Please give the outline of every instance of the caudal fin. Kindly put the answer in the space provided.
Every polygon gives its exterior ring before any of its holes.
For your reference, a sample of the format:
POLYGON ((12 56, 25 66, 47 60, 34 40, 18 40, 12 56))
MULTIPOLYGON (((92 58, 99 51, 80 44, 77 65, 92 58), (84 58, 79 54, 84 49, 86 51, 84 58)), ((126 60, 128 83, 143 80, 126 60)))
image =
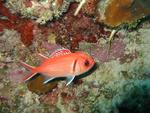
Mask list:
POLYGON ((20 64, 24 67, 28 69, 28 70, 32 72, 24 78, 23 79, 24 83, 25 82, 29 80, 38 73, 34 72, 34 69, 35 67, 29 65, 22 61, 20 61, 20 64))

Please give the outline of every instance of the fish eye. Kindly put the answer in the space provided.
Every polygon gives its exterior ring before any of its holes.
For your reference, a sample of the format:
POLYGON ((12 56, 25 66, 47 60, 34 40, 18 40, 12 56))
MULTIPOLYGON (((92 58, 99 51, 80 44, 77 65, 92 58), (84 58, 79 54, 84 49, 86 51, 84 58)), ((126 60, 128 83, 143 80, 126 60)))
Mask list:
POLYGON ((84 64, 85 66, 89 66, 89 61, 87 60, 85 60, 84 64))

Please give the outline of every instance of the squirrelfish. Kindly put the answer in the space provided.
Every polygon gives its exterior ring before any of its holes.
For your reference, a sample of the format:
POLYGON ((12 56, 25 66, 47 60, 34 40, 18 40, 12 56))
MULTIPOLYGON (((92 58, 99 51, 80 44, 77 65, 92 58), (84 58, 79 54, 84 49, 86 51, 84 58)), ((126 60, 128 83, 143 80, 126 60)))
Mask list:
POLYGON ((94 65, 94 59, 90 56, 84 52, 80 51, 73 53, 70 50, 66 49, 60 49, 62 50, 58 50, 52 53, 49 58, 41 54, 38 55, 41 57, 42 57, 43 61, 40 66, 34 67, 29 65, 24 62, 21 61, 20 63, 29 70, 30 70, 30 74, 26 76, 23 80, 23 81, 27 81, 37 74, 38 73, 45 76, 45 79, 44 84, 45 84, 54 79, 60 77, 66 77, 67 79, 67 84, 65 85, 68 85, 74 80, 75 76, 81 75, 82 74, 86 72, 91 69, 94 65))

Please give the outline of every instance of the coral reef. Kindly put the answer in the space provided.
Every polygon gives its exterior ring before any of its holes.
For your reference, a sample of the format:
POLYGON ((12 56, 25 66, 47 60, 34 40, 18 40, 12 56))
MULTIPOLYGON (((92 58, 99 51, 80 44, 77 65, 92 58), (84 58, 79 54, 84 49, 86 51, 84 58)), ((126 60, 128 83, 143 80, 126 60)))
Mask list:
MULTIPOLYGON (((127 0, 123 1, 119 0, 89 0, 85 2, 85 4, 80 8, 82 9, 78 12, 80 13, 81 11, 91 16, 95 17, 98 22, 103 23, 109 26, 114 27, 124 24, 131 24, 139 19, 143 18, 149 15, 150 15, 150 5, 149 1, 141 0, 127 0)), ((39 0, 41 1, 35 0, 21 0, 18 2, 15 0, 10 0, 7 2, 7 6, 17 13, 21 13, 23 16, 28 17, 37 20, 35 21, 41 24, 45 24, 47 22, 60 17, 66 12, 69 10, 69 7, 72 2, 82 2, 82 0, 39 0)))
MULTIPOLYGON (((113 37, 110 44, 107 40, 112 30, 107 27, 99 24, 97 20, 109 26, 114 27, 128 22, 129 27, 138 25, 131 23, 149 14, 149 2, 145 0, 127 0, 123 1, 119 0, 90 0, 86 2, 80 10, 77 15, 73 15, 78 6, 78 3, 71 3, 75 1, 51 0, 22 0, 18 1, 14 0, 4 1, 0 0, 0 5, 0 72, 0 113, 30 113, 34 112, 39 113, 128 113, 148 113, 150 108, 149 106, 150 90, 150 69, 149 71, 150 63, 150 37, 149 39, 150 31, 150 25, 149 21, 141 24, 140 28, 132 30, 125 29, 122 26, 113 37), (75 78, 72 84, 68 86, 65 85, 64 79, 50 82, 49 84, 43 85, 43 81, 44 77, 40 74, 31 80, 25 83, 22 83, 22 78, 29 73, 17 62, 21 59, 31 65, 36 66, 42 61, 37 57, 39 53, 49 56, 55 50, 62 47, 70 48, 73 52, 77 50, 85 51, 95 58, 96 65, 91 71, 75 78), (115 18, 118 15, 123 18, 115 18), (47 23, 44 25, 39 25, 38 23, 42 24, 47 23), (135 16, 132 16, 134 12, 135 16), (58 19, 53 19, 58 17, 58 19)), ((80 0, 76 2, 81 2, 80 0)))
POLYGON ((9 20, 1 19, 1 31, 6 28, 9 29, 13 29, 20 33, 21 35, 21 39, 24 44, 28 46, 31 45, 33 38, 36 37, 37 33, 40 32, 46 35, 49 31, 50 33, 53 32, 55 36, 56 34, 56 43, 61 44, 59 45, 65 46, 73 50, 76 49, 78 49, 78 43, 83 40, 87 41, 88 42, 95 43, 97 40, 99 35, 100 36, 106 38, 110 33, 110 31, 105 30, 103 26, 98 25, 92 18, 88 17, 81 11, 80 12, 76 17, 72 15, 77 7, 77 5, 78 4, 74 3, 72 4, 71 4, 68 11, 63 17, 60 21, 55 21, 46 26, 36 26, 38 25, 34 22, 28 19, 18 17, 14 14, 12 15, 8 9, 3 5, 2 5, 4 9, 1 13, 6 17, 12 16, 14 21, 12 21, 11 17, 9 20), (5 13, 7 12, 8 14, 6 15, 5 13), (15 24, 18 23, 17 25, 15 24))
MULTIPOLYGON (((126 109, 131 113, 134 106, 138 109, 136 111, 140 113, 140 109, 144 111, 144 109, 148 109, 146 104, 142 95, 146 94, 149 98, 149 94, 145 92, 149 90, 147 88, 142 90, 136 88, 141 87, 141 83, 143 88, 144 83, 149 89, 149 85, 146 79, 149 79, 149 75, 150 71, 149 70, 150 63, 148 60, 150 56, 148 52, 149 50, 149 28, 141 28, 138 32, 134 32, 128 33, 130 32, 120 31, 117 35, 121 34, 125 37, 120 39, 115 39, 114 42, 115 47, 111 47, 112 51, 116 50, 115 46, 116 47, 123 46, 120 52, 115 52, 115 56, 117 54, 119 55, 114 57, 107 60, 103 60, 104 57, 96 56, 94 53, 93 56, 98 59, 97 61, 99 66, 93 74, 87 77, 83 78, 83 82, 78 82, 78 79, 73 85, 66 87, 63 82, 59 82, 57 88, 51 92, 45 95, 42 95, 40 98, 41 103, 48 104, 50 107, 53 106, 53 108, 59 108, 58 113, 61 112, 66 113, 70 112, 79 113, 88 113, 86 112, 93 113, 97 112, 104 113, 111 113, 109 112, 118 113, 123 113, 126 109), (139 106, 135 103, 128 105, 124 102, 126 102, 127 94, 130 99, 131 94, 133 98, 127 101, 131 102, 139 99, 135 97, 141 98, 140 103, 141 101, 142 108, 137 107, 139 106), (137 51, 138 52, 137 57, 127 58, 127 55, 133 54, 137 51), (142 93, 136 93, 136 91, 137 91, 142 93), (122 59, 125 59, 123 63, 122 59)), ((85 43, 81 46, 78 47, 82 50, 89 51, 90 46, 86 42, 82 42, 85 43), (88 47, 83 48, 83 45, 86 46, 88 47)), ((106 47, 103 45, 107 45, 107 43, 101 41, 97 43, 97 48, 106 47)), ((102 49, 94 50, 100 53, 102 49)), ((109 54, 103 54, 107 56, 109 54)), ((109 53, 112 54, 114 53, 109 53)))

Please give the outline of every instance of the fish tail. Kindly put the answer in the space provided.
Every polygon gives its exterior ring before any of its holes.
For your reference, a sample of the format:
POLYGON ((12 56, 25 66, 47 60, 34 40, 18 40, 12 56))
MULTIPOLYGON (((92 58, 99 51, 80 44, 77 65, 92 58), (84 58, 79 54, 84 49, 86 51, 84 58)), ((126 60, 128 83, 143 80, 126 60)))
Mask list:
POLYGON ((24 67, 28 69, 30 72, 31 70, 31 73, 24 77, 23 80, 25 82, 29 80, 38 73, 34 71, 35 69, 35 67, 29 65, 22 61, 20 61, 20 64, 24 67))

